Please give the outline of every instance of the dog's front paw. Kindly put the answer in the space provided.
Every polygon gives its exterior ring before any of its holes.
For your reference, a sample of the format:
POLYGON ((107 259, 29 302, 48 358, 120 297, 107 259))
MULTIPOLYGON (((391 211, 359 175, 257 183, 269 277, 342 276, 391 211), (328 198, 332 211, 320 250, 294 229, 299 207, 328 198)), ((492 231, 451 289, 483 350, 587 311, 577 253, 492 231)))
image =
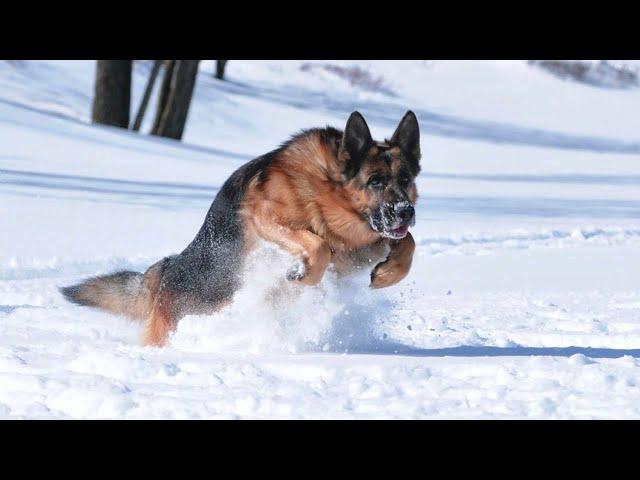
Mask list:
POLYGON ((389 287, 401 281, 408 273, 408 269, 400 262, 394 260, 394 259, 390 259, 378 264, 371 273, 371 280, 370 287, 376 289, 389 287))
POLYGON ((305 278, 306 270, 304 265, 302 262, 298 262, 289 268, 286 274, 287 280, 292 281, 300 281, 305 278))

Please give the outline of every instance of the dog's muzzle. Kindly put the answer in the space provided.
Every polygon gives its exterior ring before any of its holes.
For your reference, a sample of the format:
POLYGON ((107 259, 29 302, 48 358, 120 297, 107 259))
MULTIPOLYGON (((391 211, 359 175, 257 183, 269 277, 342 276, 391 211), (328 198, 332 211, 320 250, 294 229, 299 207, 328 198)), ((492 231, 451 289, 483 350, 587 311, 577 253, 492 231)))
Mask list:
POLYGON ((415 208, 409 201, 402 201, 401 202, 385 204, 369 218, 369 222, 372 229, 380 233, 382 237, 393 239, 403 239, 407 234, 410 226, 415 225, 415 208))

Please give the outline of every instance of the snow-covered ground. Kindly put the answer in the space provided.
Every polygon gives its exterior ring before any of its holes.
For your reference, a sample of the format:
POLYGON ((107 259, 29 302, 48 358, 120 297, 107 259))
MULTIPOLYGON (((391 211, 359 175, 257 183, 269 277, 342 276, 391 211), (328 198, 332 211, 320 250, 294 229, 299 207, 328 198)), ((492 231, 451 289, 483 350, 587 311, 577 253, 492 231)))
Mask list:
MULTIPOLYGON (((608 90, 562 81, 523 62, 357 62, 359 67, 385 82, 381 92, 353 84, 319 65, 353 66, 356 62, 229 62, 227 82, 213 80, 211 63, 203 63, 183 143, 88 124, 94 62, 0 62, 0 418, 640 418, 640 90, 608 90), (266 299, 271 285, 282 280, 291 258, 269 247, 258 253, 234 304, 214 316, 185 317, 166 349, 139 346, 140 325, 65 302, 57 289, 85 277, 124 268, 142 270, 164 255, 181 251, 196 233, 219 186, 240 164, 270 149, 301 128, 331 124, 341 128, 352 109, 364 113, 376 138, 387 137, 408 107, 417 112, 422 128, 423 170, 417 182, 421 195, 414 232, 418 245, 412 272, 404 282, 387 290, 369 291, 366 276, 338 286, 329 273, 318 288, 302 289, 275 303, 266 299)), ((149 64, 137 63, 134 79, 134 105, 139 100, 149 64)))

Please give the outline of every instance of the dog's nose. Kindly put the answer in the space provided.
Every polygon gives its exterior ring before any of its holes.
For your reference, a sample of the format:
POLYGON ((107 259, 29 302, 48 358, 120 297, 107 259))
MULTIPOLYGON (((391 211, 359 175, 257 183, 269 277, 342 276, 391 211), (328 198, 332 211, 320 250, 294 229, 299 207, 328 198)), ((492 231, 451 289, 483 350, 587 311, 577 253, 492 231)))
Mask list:
POLYGON ((397 208, 396 211, 397 218, 399 218, 403 224, 408 224, 413 220, 415 213, 414 207, 411 205, 404 205, 397 208))

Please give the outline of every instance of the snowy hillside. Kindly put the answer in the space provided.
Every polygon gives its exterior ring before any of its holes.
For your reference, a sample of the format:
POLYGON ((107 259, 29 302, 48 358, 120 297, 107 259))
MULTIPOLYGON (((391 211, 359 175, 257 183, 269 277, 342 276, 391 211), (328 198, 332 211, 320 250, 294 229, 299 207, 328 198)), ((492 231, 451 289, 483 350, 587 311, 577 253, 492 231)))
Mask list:
MULTIPOLYGON (((183 143, 89 125, 94 62, 0 62, 0 418, 640 418, 640 89, 611 90, 563 81, 523 62, 230 61, 225 83, 213 79, 211 63, 203 62, 183 143), (388 137, 406 109, 414 109, 421 123, 423 156, 416 225, 412 230, 418 244, 412 272, 403 283, 383 291, 368 291, 366 276, 339 287, 328 274, 319 287, 302 290, 300 298, 274 305, 267 300, 267 289, 284 276, 291 258, 271 248, 258 252, 234 304, 214 316, 185 317, 165 350, 138 346, 139 324, 65 302, 57 290, 84 277, 124 268, 141 271, 163 256, 181 251, 195 235, 218 188, 237 166, 269 150, 300 129, 329 124, 342 128, 351 110, 363 112, 376 138, 388 137)), ((150 64, 139 61, 135 69, 133 105, 137 105, 150 64)), ((141 130, 149 131, 150 114, 141 130)))

